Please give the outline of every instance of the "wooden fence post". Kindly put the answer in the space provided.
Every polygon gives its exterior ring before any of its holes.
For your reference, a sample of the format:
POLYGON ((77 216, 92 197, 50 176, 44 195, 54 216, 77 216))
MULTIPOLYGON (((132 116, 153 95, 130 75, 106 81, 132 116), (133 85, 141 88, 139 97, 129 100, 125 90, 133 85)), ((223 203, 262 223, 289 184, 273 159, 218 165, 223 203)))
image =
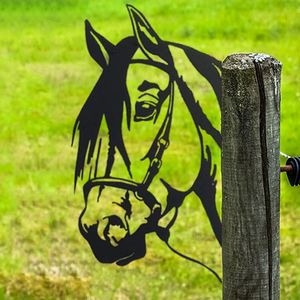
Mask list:
POLYGON ((279 210, 280 186, 279 136, 280 122, 280 85, 281 63, 275 59, 265 54, 236 54, 226 57, 222 67, 223 94, 222 105, 222 182, 223 203, 222 207, 223 239, 223 300, 244 299, 280 299, 279 264, 279 223, 280 219, 279 210))

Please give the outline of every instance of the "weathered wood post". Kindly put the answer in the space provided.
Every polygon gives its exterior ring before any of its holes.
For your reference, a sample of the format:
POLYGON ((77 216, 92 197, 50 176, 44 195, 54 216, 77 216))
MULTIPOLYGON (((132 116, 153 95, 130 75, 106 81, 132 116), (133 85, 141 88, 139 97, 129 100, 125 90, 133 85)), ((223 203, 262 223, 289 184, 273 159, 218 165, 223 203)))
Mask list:
POLYGON ((223 235, 223 300, 244 299, 279 299, 280 295, 279 270, 279 227, 280 167, 279 154, 280 100, 280 85, 281 63, 268 55, 260 54, 234 54, 225 59, 222 69, 223 90, 222 111, 222 180, 223 205, 222 209, 223 235))

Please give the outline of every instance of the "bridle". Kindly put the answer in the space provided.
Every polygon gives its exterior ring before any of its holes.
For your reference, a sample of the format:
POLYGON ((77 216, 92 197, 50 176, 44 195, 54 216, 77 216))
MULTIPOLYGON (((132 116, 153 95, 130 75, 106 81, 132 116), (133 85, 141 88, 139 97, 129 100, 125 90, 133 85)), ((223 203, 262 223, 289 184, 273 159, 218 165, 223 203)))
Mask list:
POLYGON ((155 177, 159 172, 160 168, 162 164, 162 158, 165 151, 168 147, 170 142, 169 139, 172 120, 173 109, 174 105, 174 80, 171 79, 170 83, 170 87, 169 102, 167 112, 164 120, 162 125, 157 134, 152 144, 151 149, 151 154, 147 156, 150 160, 149 166, 144 177, 143 181, 140 183, 134 181, 121 178, 113 177, 98 177, 91 179, 84 184, 83 189, 85 200, 87 201, 88 194, 93 187, 98 186, 100 187, 99 191, 101 192, 101 187, 109 186, 132 191, 137 199, 144 201, 151 210, 157 202, 153 195, 147 190, 155 177))
POLYGON ((170 81, 170 92, 168 110, 166 116, 160 129, 153 143, 155 148, 154 149, 154 153, 153 157, 150 157, 150 164, 148 168, 145 176, 141 185, 144 189, 148 189, 149 186, 156 175, 157 175, 162 164, 162 158, 165 151, 168 147, 170 142, 169 139, 172 119, 172 115, 174 104, 174 81, 170 81))

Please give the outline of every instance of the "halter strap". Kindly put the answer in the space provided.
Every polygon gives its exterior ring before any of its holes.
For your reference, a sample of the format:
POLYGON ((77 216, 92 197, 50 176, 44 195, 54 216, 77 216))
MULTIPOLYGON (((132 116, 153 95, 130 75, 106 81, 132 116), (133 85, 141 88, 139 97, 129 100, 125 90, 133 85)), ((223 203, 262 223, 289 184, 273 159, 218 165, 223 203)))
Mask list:
POLYGON ((168 110, 159 134, 156 137, 153 143, 156 143, 155 155, 151 158, 150 163, 145 176, 141 185, 142 189, 147 189, 156 175, 157 175, 162 164, 162 158, 164 151, 168 148, 169 144, 169 138, 172 119, 172 115, 174 103, 174 81, 171 81, 170 86, 170 93, 168 110))

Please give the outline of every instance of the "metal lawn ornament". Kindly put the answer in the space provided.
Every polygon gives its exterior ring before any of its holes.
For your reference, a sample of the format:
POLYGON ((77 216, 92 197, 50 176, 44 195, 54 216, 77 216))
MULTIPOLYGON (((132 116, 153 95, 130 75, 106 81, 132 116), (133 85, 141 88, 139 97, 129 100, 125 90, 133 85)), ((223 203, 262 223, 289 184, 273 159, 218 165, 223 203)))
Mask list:
POLYGON ((215 272, 205 265, 178 252, 169 245, 170 230, 175 223, 181 206, 186 196, 193 192, 199 197, 207 214, 215 236, 221 246, 221 223, 215 204, 216 184, 215 178, 216 168, 212 161, 210 148, 204 143, 203 133, 210 135, 217 145, 221 148, 221 135, 207 117, 193 93, 176 68, 176 63, 171 53, 171 48, 182 50, 193 66, 210 84, 216 95, 219 104, 221 100, 221 79, 219 73, 221 63, 213 57, 181 44, 165 41, 160 38, 143 14, 132 6, 127 5, 134 35, 126 37, 115 45, 93 29, 89 21, 85 22, 86 43, 90 55, 101 68, 100 76, 78 115, 74 126, 73 139, 78 135, 78 147, 75 171, 75 188, 79 178, 84 180, 83 190, 85 206, 79 218, 79 230, 89 244, 94 255, 100 263, 115 263, 121 267, 146 256, 146 234, 155 233, 172 250, 181 256, 199 263, 214 273, 219 278, 215 272), (180 94, 180 99, 184 104, 195 133, 194 138, 199 150, 199 161, 191 163, 185 167, 194 170, 192 178, 184 178, 185 174, 180 174, 189 184, 173 184, 170 172, 165 171, 169 163, 167 157, 172 150, 173 116, 178 108, 174 95, 176 88, 180 94), (129 76, 130 68, 144 68, 143 77, 136 88, 129 89, 130 80, 129 76), (152 141, 142 147, 129 146, 128 137, 138 142, 143 131, 153 136, 152 141), (164 225, 159 225, 167 216, 170 220, 164 225), (155 194, 160 190, 164 190, 161 194, 155 194), (162 205, 163 197, 166 205, 162 205))

